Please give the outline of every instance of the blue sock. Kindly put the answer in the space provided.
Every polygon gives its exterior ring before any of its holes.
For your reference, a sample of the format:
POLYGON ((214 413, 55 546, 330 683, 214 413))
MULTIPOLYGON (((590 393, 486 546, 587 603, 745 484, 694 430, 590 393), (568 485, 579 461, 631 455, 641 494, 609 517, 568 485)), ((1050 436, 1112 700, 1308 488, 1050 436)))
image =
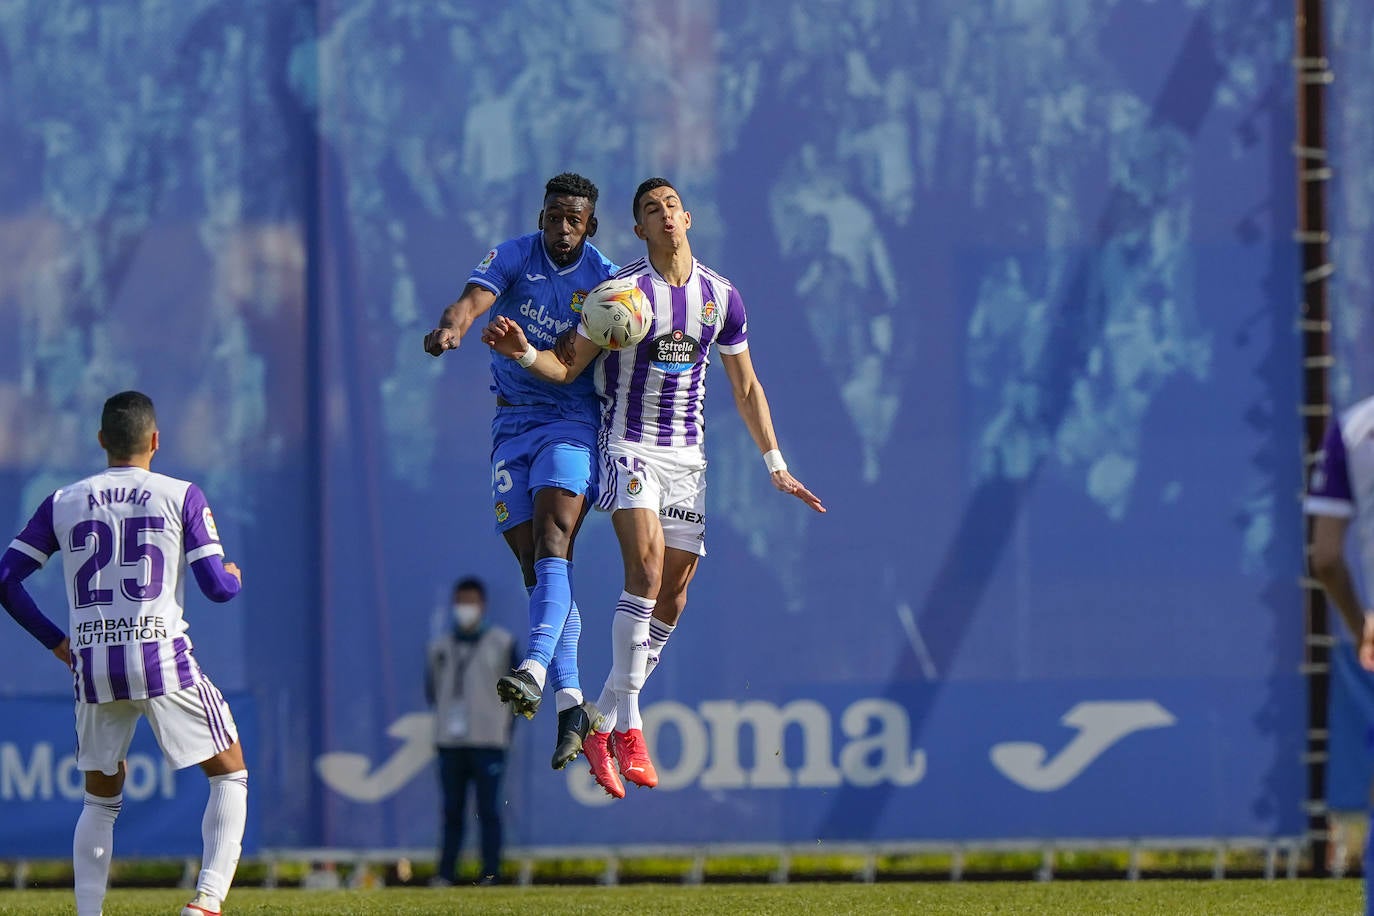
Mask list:
POLYGON ((529 642, 525 658, 538 662, 546 668, 550 665, 570 611, 572 599, 568 571, 568 561, 558 557, 549 557, 535 562, 536 584, 531 595, 529 609, 530 625, 529 642))
POLYGON ((1363 878, 1365 902, 1364 913, 1368 916, 1374 916, 1374 809, 1370 810, 1370 822, 1363 853, 1363 878))
POLYGON ((578 646, 581 628, 580 612, 574 599, 571 603, 569 613, 557 645, 549 671, 550 682, 555 690, 576 690, 580 692, 580 681, 578 667, 578 646))

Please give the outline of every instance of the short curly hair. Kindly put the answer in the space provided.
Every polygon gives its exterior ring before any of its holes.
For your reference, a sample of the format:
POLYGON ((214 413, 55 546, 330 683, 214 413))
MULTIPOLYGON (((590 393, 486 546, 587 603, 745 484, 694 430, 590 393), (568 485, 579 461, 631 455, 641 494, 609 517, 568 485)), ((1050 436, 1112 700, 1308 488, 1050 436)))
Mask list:
POLYGON ((545 190, 545 196, 554 195, 562 195, 585 198, 595 207, 599 194, 597 186, 582 175, 570 172, 566 172, 555 176, 546 183, 545 190))

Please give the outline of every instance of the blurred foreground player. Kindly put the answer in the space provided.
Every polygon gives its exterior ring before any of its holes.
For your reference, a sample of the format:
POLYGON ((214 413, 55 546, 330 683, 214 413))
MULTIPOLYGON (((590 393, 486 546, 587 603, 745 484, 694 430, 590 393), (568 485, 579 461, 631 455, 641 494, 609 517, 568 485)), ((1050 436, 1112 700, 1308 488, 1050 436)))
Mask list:
MULTIPOLYGON (((1303 511, 1312 517, 1309 552, 1312 571, 1359 644, 1358 655, 1362 668, 1374 672, 1374 612, 1359 596, 1345 556, 1346 533, 1353 521, 1365 584, 1374 582, 1374 397, 1359 402, 1338 416, 1329 427, 1312 473, 1303 511)), ((1374 794, 1371 795, 1370 826, 1363 859, 1366 916, 1374 916, 1374 812, 1374 794)))
POLYGON ((203 593, 214 602, 227 602, 240 591, 241 575, 234 563, 227 563, 210 508, 197 485, 152 472, 149 465, 160 443, 152 401, 143 393, 128 390, 106 400, 97 437, 108 456, 108 469, 53 492, 40 506, 0 559, 0 605, 73 672, 78 766, 85 774, 85 799, 73 842, 74 886, 78 916, 99 916, 106 891, 113 845, 113 825, 121 809, 127 754, 138 720, 146 717, 167 760, 177 770, 197 763, 209 778, 210 792, 202 823, 203 858, 194 898, 182 909, 182 916, 213 916, 220 912, 238 864, 246 816, 247 772, 232 713, 222 695, 197 666, 184 617, 184 587, 188 565, 203 593), (22 581, 60 551, 68 596, 70 637, 42 613, 24 587, 22 581))

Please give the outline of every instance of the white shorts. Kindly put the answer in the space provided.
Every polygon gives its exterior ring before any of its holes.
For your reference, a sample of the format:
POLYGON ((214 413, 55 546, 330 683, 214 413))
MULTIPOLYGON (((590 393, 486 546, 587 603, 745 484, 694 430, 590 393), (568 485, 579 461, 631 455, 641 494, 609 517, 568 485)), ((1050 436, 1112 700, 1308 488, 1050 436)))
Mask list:
POLYGON ((190 687, 153 698, 76 704, 77 768, 82 771, 99 771, 107 775, 115 775, 120 761, 126 759, 139 717, 146 717, 165 756, 175 770, 206 761, 230 747, 238 739, 236 726, 228 705, 219 690, 205 677, 200 682, 190 687))
POLYGON ((700 446, 668 447, 609 439, 603 443, 600 456, 600 492, 597 508, 608 511, 623 509, 651 509, 659 514, 666 546, 705 557, 704 532, 705 528, 706 462, 704 451, 700 446))

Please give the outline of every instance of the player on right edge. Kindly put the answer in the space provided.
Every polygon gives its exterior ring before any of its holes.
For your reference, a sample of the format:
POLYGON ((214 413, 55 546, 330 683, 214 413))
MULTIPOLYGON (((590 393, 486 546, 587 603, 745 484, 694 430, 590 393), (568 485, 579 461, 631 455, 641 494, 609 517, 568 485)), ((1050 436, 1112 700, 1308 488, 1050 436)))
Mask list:
MULTIPOLYGON (((1374 582, 1374 501, 1369 498, 1374 489, 1374 398, 1364 399, 1340 414, 1328 427, 1310 482, 1303 512, 1312 517, 1309 551, 1311 570, 1357 641, 1359 662, 1364 669, 1374 672, 1374 610, 1361 601, 1345 555, 1345 540, 1353 520, 1363 563, 1362 578, 1367 587, 1374 582)), ((1371 831, 1364 847, 1363 866, 1366 916, 1374 916, 1374 803, 1370 811, 1371 831)))
POLYGON ((622 777, 643 787, 657 786, 657 777, 644 740, 638 699, 643 683, 685 608, 687 588, 704 551, 705 505, 704 393, 710 345, 717 345, 740 414, 761 452, 775 488, 797 497, 819 513, 825 511, 819 499, 789 473, 778 448, 767 400, 749 357, 745 308, 735 285, 693 258, 686 234, 692 221, 675 188, 664 178, 652 178, 641 183, 634 197, 635 234, 646 242, 647 255, 617 272, 616 278, 634 278, 654 307, 651 333, 633 349, 602 351, 579 327, 571 366, 563 364, 553 352, 531 348, 517 324, 498 317, 482 336, 497 352, 516 360, 538 378, 568 383, 600 356, 593 374, 602 404, 600 495, 597 508, 611 511, 625 569, 624 587, 612 623, 613 667, 597 706, 602 716, 583 748, 596 782, 615 798, 625 797, 622 777))

